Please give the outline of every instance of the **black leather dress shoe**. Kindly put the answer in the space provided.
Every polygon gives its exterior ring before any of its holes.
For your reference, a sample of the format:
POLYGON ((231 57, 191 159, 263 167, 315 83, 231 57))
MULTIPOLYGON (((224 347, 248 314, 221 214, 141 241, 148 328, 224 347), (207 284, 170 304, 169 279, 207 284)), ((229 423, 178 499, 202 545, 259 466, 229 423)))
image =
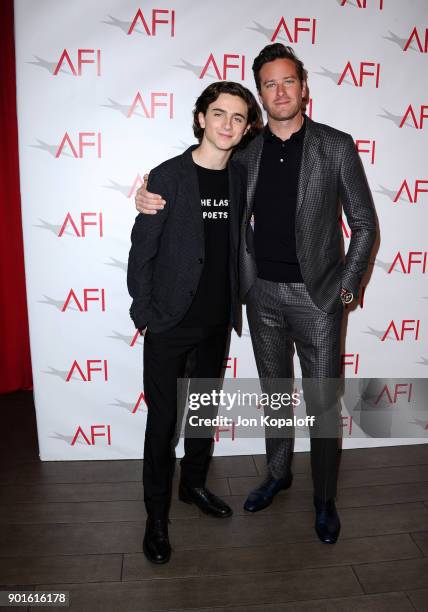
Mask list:
POLYGON ((322 502, 315 498, 314 503, 316 511, 315 528, 317 534, 320 540, 325 543, 333 544, 337 541, 340 531, 341 524, 335 505, 334 500, 329 500, 326 502, 322 502))
POLYGON ((195 504, 200 510, 209 515, 219 518, 225 518, 231 516, 233 512, 231 508, 222 500, 211 492, 205 487, 189 487, 180 483, 179 490, 179 499, 184 502, 190 504, 195 504))
POLYGON ((244 510, 251 512, 256 512, 269 506, 272 502, 276 494, 280 491, 288 488, 291 486, 293 477, 290 471, 289 476, 278 479, 269 476, 263 481, 261 485, 251 492, 244 504, 244 510))
POLYGON ((151 562, 157 564, 167 563, 169 561, 171 553, 171 548, 168 535, 168 519, 153 519, 149 517, 146 523, 146 529, 143 542, 143 551, 147 559, 151 562))

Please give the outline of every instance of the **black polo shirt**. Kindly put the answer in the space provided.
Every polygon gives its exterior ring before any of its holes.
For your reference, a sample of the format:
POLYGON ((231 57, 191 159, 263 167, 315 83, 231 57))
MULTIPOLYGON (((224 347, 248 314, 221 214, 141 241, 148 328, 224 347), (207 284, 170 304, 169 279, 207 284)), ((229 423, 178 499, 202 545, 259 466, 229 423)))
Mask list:
POLYGON ((254 203, 254 230, 255 248, 258 276, 263 279, 278 282, 303 282, 296 252, 295 224, 298 184, 306 123, 305 118, 302 127, 287 140, 283 141, 272 133, 267 124, 264 130, 264 139, 254 203))

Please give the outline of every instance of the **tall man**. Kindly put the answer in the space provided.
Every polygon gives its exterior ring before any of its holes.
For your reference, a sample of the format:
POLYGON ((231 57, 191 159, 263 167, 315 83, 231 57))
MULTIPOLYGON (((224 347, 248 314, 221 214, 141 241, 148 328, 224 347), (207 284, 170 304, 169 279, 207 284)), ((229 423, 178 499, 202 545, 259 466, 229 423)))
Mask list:
MULTIPOLYGON (((163 191, 170 206, 155 217, 138 215, 132 231, 128 268, 128 289, 133 299, 130 314, 136 326, 144 335, 144 387, 148 410, 144 450, 143 481, 147 520, 143 549, 147 558, 155 564, 169 561, 171 551, 167 528, 172 478, 175 465, 173 444, 177 420, 177 379, 183 378, 188 356, 193 352, 193 369, 190 376, 199 379, 220 378, 231 324, 238 330, 239 321, 237 269, 240 219, 245 198, 245 170, 235 161, 228 162, 233 150, 245 136, 262 126, 260 109, 252 93, 240 84, 229 82, 217 82, 207 87, 196 100, 193 129, 200 146, 192 146, 182 155, 166 161, 150 173, 149 188, 163 191)), ((206 513, 219 518, 230 516, 233 510, 205 487, 205 483, 212 447, 212 437, 185 437, 185 455, 181 462, 179 497, 183 502, 195 504, 206 513)))
MULTIPOLYGON (((247 314, 258 372, 261 379, 292 378, 294 346, 298 352, 303 379, 319 380, 340 378, 340 334, 343 306, 357 297, 359 284, 367 267, 376 232, 374 209, 364 173, 351 136, 328 126, 312 121, 300 111, 307 92, 306 71, 290 47, 277 43, 266 46, 254 60, 253 71, 259 98, 267 114, 268 122, 261 134, 236 156, 247 168, 247 204, 242 223, 240 258, 240 297, 247 305, 247 314), (345 261, 342 255, 342 237, 338 217, 343 207, 352 233, 345 261)), ((338 438, 311 436, 311 458, 316 516, 315 529, 322 542, 334 543, 339 536, 340 522, 335 505, 338 453, 338 438)), ((244 505, 246 511, 255 512, 268 506, 278 492, 289 487, 292 481, 291 465, 293 440, 285 438, 266 438, 268 475, 261 485, 251 492, 244 505)), ((136 199, 137 209, 152 213, 163 203, 142 189, 136 199)))

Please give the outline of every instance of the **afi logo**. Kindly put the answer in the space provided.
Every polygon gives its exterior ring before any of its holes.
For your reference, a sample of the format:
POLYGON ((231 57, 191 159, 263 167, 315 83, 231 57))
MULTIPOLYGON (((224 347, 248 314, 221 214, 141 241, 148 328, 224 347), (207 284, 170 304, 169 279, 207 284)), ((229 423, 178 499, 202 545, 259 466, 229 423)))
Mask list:
POLYGON ((224 433, 230 433, 231 440, 234 441, 235 439, 235 434, 236 424, 233 420, 232 423, 231 427, 224 427, 217 426, 215 429, 215 436, 214 438, 217 443, 220 441, 221 434, 224 433))
POLYGON ((398 201, 403 191, 405 191, 410 203, 417 203, 418 199, 418 193, 428 193, 428 189, 424 188, 421 188, 421 185, 428 185, 428 180, 416 179, 413 194, 413 198, 407 180, 405 179, 402 183, 393 201, 395 203, 398 201))
POLYGON ((364 77, 375 77, 375 87, 378 88, 379 86, 380 74, 380 64, 371 62, 360 62, 359 67, 355 71, 350 61, 348 61, 337 83, 340 87, 348 73, 356 87, 362 87, 364 82, 364 77))
POLYGON ((156 109, 160 107, 166 107, 169 112, 169 119, 173 119, 173 113, 174 109, 173 104, 173 93, 165 92, 153 92, 147 97, 145 102, 140 92, 137 92, 128 112, 127 118, 131 117, 137 107, 140 107, 143 111, 145 118, 152 119, 156 119, 156 109))
POLYGON ((350 416, 341 415, 341 425, 342 431, 348 429, 347 433, 349 437, 350 436, 352 435, 352 430, 353 418, 354 417, 350 416))
POLYGON ((147 413, 147 403, 145 399, 145 396, 143 392, 141 392, 132 410, 132 414, 135 414, 138 410, 141 404, 144 402, 144 404, 142 407, 142 411, 146 411, 147 413))
POLYGON ((85 382, 92 382, 92 374, 95 372, 103 372, 104 381, 108 381, 107 360, 88 360, 85 362, 86 376, 83 370, 80 366, 76 359, 74 361, 65 381, 69 382, 75 371, 77 372, 81 379, 85 382))
POLYGON ((62 237, 69 224, 70 226, 77 237, 86 238, 86 226, 96 226, 100 237, 103 238, 103 220, 102 213, 90 212, 81 212, 79 221, 74 220, 70 212, 67 214, 58 234, 58 237, 62 237), (91 221, 86 219, 95 217, 95 219, 91 221))
POLYGON ((416 342, 419 338, 420 320, 402 320, 400 325, 397 327, 393 319, 390 323, 387 329, 381 339, 381 341, 385 341, 391 331, 395 337, 396 341, 404 341, 406 333, 410 332, 414 333, 414 339, 416 342))
POLYGON ((175 10, 170 11, 165 9, 152 9, 150 17, 146 18, 140 8, 136 14, 127 33, 129 35, 131 35, 138 24, 142 25, 146 34, 149 36, 157 36, 157 25, 168 25, 169 27, 171 37, 175 37, 175 10))
POLYGON ((228 357, 224 359, 223 364, 223 368, 226 370, 231 370, 231 377, 233 378, 237 378, 237 371, 238 359, 235 357, 228 357))
POLYGON ((352 366, 353 368, 354 373, 357 374, 359 369, 360 356, 359 352, 354 354, 342 354, 341 357, 341 374, 342 374, 347 366, 352 366))
POLYGON ((413 383, 397 383, 393 385, 391 390, 387 384, 385 384, 375 401, 376 406, 383 397, 388 403, 393 404, 397 403, 398 397, 403 395, 407 397, 407 402, 410 403, 412 393, 413 383))
POLYGON ((428 28, 425 29, 424 40, 424 44, 422 45, 421 39, 418 33, 417 27, 415 26, 411 33, 409 38, 404 46, 403 51, 406 52, 414 39, 421 53, 428 53, 428 28))
POLYGON ((97 153, 97 157, 101 159, 101 133, 89 132, 78 132, 78 143, 76 148, 67 132, 66 132, 62 139, 60 144, 55 154, 55 158, 59 158, 65 146, 68 145, 72 153, 75 158, 83 158, 84 154, 84 148, 90 147, 96 147, 97 153))
POLYGON ((371 165, 374 165, 375 161, 376 140, 356 140, 355 142, 357 151, 361 154, 361 153, 366 154, 370 154, 371 165))
MULTIPOLYGON (((237 70, 239 71, 241 80, 245 80, 245 55, 233 54, 224 54, 220 60, 221 61, 216 61, 213 53, 210 54, 199 76, 199 79, 203 79, 211 65, 214 70, 219 81, 220 80, 229 80, 228 71, 237 70)), ((236 78, 236 73, 233 73, 231 79, 236 78)))
POLYGON ((71 446, 75 445, 76 441, 81 437, 83 438, 83 442, 89 445, 96 445, 96 438, 102 437, 103 438, 107 438, 107 445, 111 445, 111 425, 91 425, 88 435, 85 434, 85 432, 81 426, 79 426, 74 435, 71 444, 71 446))
POLYGON ((130 347, 134 347, 134 346, 139 338, 141 334, 140 334, 139 330, 137 330, 132 338, 132 339, 130 343, 130 347))
POLYGON ((424 118, 428 118, 428 105, 421 105, 419 109, 414 110, 412 106, 413 105, 409 105, 405 113, 399 126, 399 128, 402 128, 409 116, 410 117, 416 129, 423 129, 424 118), (419 123, 416 113, 419 112, 419 123))
POLYGON ((424 274, 426 273, 427 263, 427 252, 417 251, 410 251, 407 256, 407 258, 402 256, 399 250, 387 272, 389 275, 394 269, 398 265, 401 270, 404 274, 411 274, 413 266, 417 265, 419 270, 424 274))
POLYGON ((299 42, 299 33, 311 33, 311 45, 315 44, 316 38, 316 19, 306 18, 295 18, 293 24, 287 22, 282 16, 272 36, 271 41, 274 42, 280 33, 284 33, 290 43, 294 43, 295 44, 299 42))
POLYGON ((127 198, 133 198, 138 188, 143 185, 144 182, 142 178, 139 173, 138 173, 132 184, 130 189, 127 195, 127 198))
MULTIPOLYGON (((363 8, 367 8, 367 0, 356 0, 357 4, 357 6, 359 9, 363 8)), ((371 0, 369 1, 373 4, 377 4, 379 6, 379 10, 383 10, 383 4, 384 0, 371 0)), ((340 6, 344 6, 351 0, 342 0, 340 6)))
POLYGON ((80 302, 75 292, 71 289, 68 295, 60 312, 65 312, 67 308, 72 300, 76 305, 80 312, 87 312, 89 302, 98 302, 101 306, 101 311, 104 312, 105 310, 105 290, 96 288, 84 288, 83 291, 83 297, 82 302, 80 302))
POLYGON ((342 230, 344 238, 349 239, 351 235, 351 230, 347 225, 343 217, 343 215, 340 215, 339 218, 339 222, 341 225, 342 230))
POLYGON ((53 73, 53 76, 57 76, 63 64, 66 63, 69 67, 73 76, 82 76, 82 66, 85 64, 95 65, 96 69, 96 76, 101 76, 101 49, 77 49, 77 62, 76 60, 77 70, 69 54, 66 49, 64 49, 57 64, 53 73))

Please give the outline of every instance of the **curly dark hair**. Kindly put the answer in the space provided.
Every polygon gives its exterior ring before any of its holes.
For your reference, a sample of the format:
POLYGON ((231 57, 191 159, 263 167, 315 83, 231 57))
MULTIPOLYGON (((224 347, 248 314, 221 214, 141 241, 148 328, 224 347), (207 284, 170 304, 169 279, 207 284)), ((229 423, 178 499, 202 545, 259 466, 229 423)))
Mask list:
POLYGON ((290 46, 286 46, 280 43, 276 43, 265 46, 259 53, 254 60, 252 67, 254 77, 258 93, 261 89, 260 76, 260 71, 263 65, 278 59, 289 59, 295 64, 298 77, 301 83, 307 80, 307 72, 304 67, 303 63, 296 55, 294 51, 290 46))
POLYGON ((210 84, 197 98, 193 112, 193 133, 200 143, 204 135, 204 130, 200 125, 198 117, 199 113, 206 114, 209 105, 217 100, 222 93, 238 96, 243 99, 247 105, 248 111, 247 121, 250 126, 250 128, 241 141, 237 148, 244 148, 252 138, 259 133, 263 126, 263 121, 260 107, 254 96, 249 89, 238 83, 230 81, 220 81, 210 84))

